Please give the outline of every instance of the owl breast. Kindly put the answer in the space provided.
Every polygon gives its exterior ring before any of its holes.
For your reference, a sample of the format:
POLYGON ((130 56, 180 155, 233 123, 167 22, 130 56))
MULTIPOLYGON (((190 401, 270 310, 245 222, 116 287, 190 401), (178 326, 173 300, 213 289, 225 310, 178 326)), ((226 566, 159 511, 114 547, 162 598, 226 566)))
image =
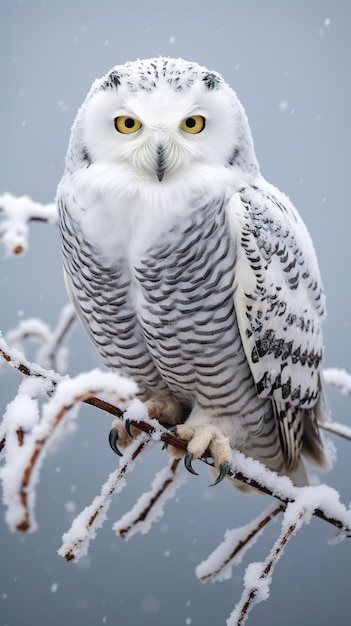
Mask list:
POLYGON ((161 376, 172 392, 204 407, 216 408, 221 414, 233 414, 233 405, 237 406, 239 413, 242 408, 239 401, 239 389, 244 379, 251 381, 238 330, 233 301, 233 283, 235 267, 235 249, 228 233, 223 201, 218 198, 201 211, 197 210, 182 223, 174 225, 170 233, 149 250, 136 266, 134 275, 139 295, 138 317, 144 340, 161 376))
POLYGON ((103 360, 108 367, 117 368, 137 381, 142 391, 152 388, 164 393, 171 393, 192 406, 196 402, 204 408, 213 408, 220 416, 236 414, 242 416, 249 411, 255 411, 260 404, 242 345, 237 323, 233 299, 236 251, 228 229, 224 198, 219 197, 198 206, 198 201, 189 213, 173 223, 171 227, 154 241, 153 245, 131 259, 125 250, 117 260, 109 261, 95 248, 68 214, 64 205, 60 205, 64 262, 67 274, 71 277, 74 293, 81 316, 103 360))

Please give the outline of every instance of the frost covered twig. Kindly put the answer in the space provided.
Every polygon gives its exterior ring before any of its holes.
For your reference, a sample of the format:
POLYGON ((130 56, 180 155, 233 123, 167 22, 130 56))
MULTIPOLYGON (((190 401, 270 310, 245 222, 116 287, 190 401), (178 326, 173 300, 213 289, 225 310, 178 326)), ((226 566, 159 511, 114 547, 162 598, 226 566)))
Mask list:
POLYGON ((73 307, 70 303, 62 308, 57 325, 52 331, 48 325, 38 318, 22 320, 17 327, 7 332, 6 337, 6 341, 8 346, 11 350, 15 349, 23 351, 23 341, 28 340, 38 342, 40 346, 36 356, 36 363, 47 369, 51 369, 63 373, 66 369, 67 349, 62 345, 76 320, 76 315, 73 307))
POLYGON ((351 442, 351 428, 342 424, 329 421, 331 422, 326 422, 319 425, 321 429, 326 431, 334 435, 338 436, 347 440, 351 442))
POLYGON ((110 505, 112 496, 122 490, 125 485, 125 481, 124 477, 127 471, 133 468, 132 464, 143 450, 150 442, 150 438, 142 433, 133 444, 129 447, 128 451, 121 460, 118 469, 112 472, 101 490, 101 494, 94 499, 90 506, 86 507, 74 520, 70 529, 63 537, 63 543, 58 552, 59 555, 64 557, 67 561, 77 561, 87 553, 90 541, 95 538, 97 530, 101 527, 107 516, 107 512, 110 505))
MULTIPOLYGON (((48 390, 49 396, 53 392, 58 382, 63 381, 63 377, 52 370, 43 367, 26 359, 25 355, 16 348, 10 348, 10 347, 0 333, 0 355, 7 363, 10 367, 20 372, 22 375, 30 377, 38 377, 52 384, 49 392, 48 390)), ((123 413, 120 409, 105 400, 93 396, 85 398, 84 402, 101 409, 117 417, 122 417, 123 413)))
POLYGON ((271 581, 273 571, 279 559, 282 555, 286 544, 289 540, 303 524, 309 521, 312 513, 311 508, 295 503, 288 506, 283 520, 281 533, 274 545, 270 553, 264 562, 258 562, 249 564, 246 570, 244 580, 244 590, 240 599, 234 610, 227 621, 227 626, 242 626, 245 622, 249 612, 254 604, 267 600, 269 596, 269 588, 271 581))
POLYGON ((232 565, 236 565, 240 563, 247 550, 254 545, 268 523, 275 517, 284 510, 283 506, 274 504, 265 511, 257 518, 245 526, 240 528, 236 528, 225 533, 224 541, 217 547, 211 555, 196 568, 196 574, 202 582, 227 580, 232 576, 232 565))
POLYGON ((12 254, 19 255, 26 251, 28 244, 28 222, 35 221, 47 222, 54 225, 57 221, 57 213, 55 203, 44 205, 34 202, 28 196, 16 197, 9 193, 0 196, 0 214, 3 219, 0 226, 0 239, 4 244, 8 256, 12 254))
POLYGON ((338 368, 328 368, 323 371, 324 378, 327 385, 338 388, 343 394, 347 395, 351 395, 351 375, 346 370, 338 368))
POLYGON ((26 376, 40 378, 51 382, 53 391, 55 385, 63 378, 54 371, 44 368, 39 365, 28 360, 26 358, 22 352, 15 348, 10 348, 0 332, 0 355, 7 363, 10 367, 17 370, 22 374, 26 376))
POLYGON ((34 512, 35 488, 40 467, 50 446, 62 432, 62 428, 68 417, 72 418, 76 417, 81 402, 100 393, 114 400, 118 405, 125 406, 134 398, 137 388, 134 382, 112 373, 102 373, 98 369, 71 379, 64 379, 56 383, 55 393, 43 407, 41 417, 37 402, 32 409, 33 399, 30 395, 34 382, 39 387, 35 389, 36 399, 47 381, 32 377, 23 382, 30 384, 30 389, 22 390, 23 398, 20 393, 8 407, 4 417, 2 428, 6 437, 6 465, 1 471, 5 503, 8 507, 7 520, 11 528, 24 531, 35 529, 34 512), (12 435, 20 429, 23 433, 23 440, 20 446, 17 438, 12 435), (33 416, 28 423, 28 412, 33 416))
POLYGON ((123 539, 128 539, 137 532, 147 533, 153 521, 154 521, 163 514, 163 507, 167 499, 172 498, 177 490, 186 480, 185 474, 178 471, 177 476, 176 473, 181 459, 174 459, 171 463, 170 467, 165 468, 156 474, 151 490, 141 496, 131 511, 125 514, 119 521, 114 524, 113 528, 123 539))

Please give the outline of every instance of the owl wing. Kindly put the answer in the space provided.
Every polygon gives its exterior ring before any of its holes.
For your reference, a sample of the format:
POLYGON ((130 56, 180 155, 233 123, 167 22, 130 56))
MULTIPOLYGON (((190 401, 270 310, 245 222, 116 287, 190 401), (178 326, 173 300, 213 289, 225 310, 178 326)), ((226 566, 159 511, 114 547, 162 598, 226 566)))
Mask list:
POLYGON ((305 437, 309 439, 310 455, 317 462, 323 465, 323 455, 318 433, 313 407, 318 407, 319 413, 326 413, 321 370, 322 346, 321 323, 325 314, 325 300, 314 249, 306 227, 287 197, 262 179, 262 187, 246 187, 233 196, 228 206, 228 216, 231 233, 236 245, 237 253, 234 284, 234 301, 242 342, 259 396, 272 398, 280 438, 287 466, 294 467, 300 454, 305 426, 305 437))

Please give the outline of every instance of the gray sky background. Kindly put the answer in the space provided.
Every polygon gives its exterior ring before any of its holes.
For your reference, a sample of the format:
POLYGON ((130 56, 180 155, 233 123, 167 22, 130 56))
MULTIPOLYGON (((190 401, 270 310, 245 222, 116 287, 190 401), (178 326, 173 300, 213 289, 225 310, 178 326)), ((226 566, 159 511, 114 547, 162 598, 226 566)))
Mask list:
MULTIPOLYGON (((290 196, 308 226, 315 243, 328 300, 328 317, 325 327, 325 365, 351 369, 350 288, 349 268, 350 236, 350 112, 351 4, 346 0, 224 0, 198 2, 78 0, 3 0, 0 5, 0 193, 27 194, 38 202, 52 202, 62 173, 71 124, 93 80, 117 64, 140 57, 167 55, 194 60, 220 72, 239 95, 248 115, 261 168, 266 178, 290 196)), ((113 535, 111 526, 149 486, 155 472, 166 462, 161 450, 134 470, 123 493, 115 500, 107 522, 92 545, 89 556, 78 566, 65 563, 55 552, 74 515, 91 501, 117 461, 106 445, 110 418, 86 408, 80 412, 79 431, 50 456, 42 469, 37 501, 38 533, 24 537, 10 534, 1 516, 0 626, 19 626, 30 623, 58 625, 95 626, 99 624, 177 626, 224 625, 241 592, 242 576, 248 561, 264 559, 274 541, 278 527, 273 525, 235 571, 231 582, 204 586, 195 579, 194 569, 222 539, 225 529, 244 524, 269 504, 263 497, 242 495, 223 485, 208 491, 209 476, 201 465, 199 477, 190 477, 176 500, 168 505, 164 519, 147 534, 124 543, 113 535)), ((315 519, 293 539, 275 573, 269 601, 255 608, 248 621, 251 626, 295 624, 343 625, 349 620, 351 584, 351 543, 328 547, 331 530, 315 519)), ((0 329, 5 333, 22 319, 35 316, 53 325, 67 299, 63 285, 57 229, 44 225, 33 225, 28 253, 21 259, 1 259, 0 329)), ((343 502, 350 502, 349 475, 350 443, 336 441, 339 452, 335 469, 321 478, 340 491, 343 502)), ((98 367, 100 361, 82 331, 77 328, 73 334, 69 374, 98 367)), ((13 397, 21 378, 7 372, 0 377, 1 411, 13 397)), ((333 392, 330 396, 334 419, 350 424, 350 401, 333 392)))

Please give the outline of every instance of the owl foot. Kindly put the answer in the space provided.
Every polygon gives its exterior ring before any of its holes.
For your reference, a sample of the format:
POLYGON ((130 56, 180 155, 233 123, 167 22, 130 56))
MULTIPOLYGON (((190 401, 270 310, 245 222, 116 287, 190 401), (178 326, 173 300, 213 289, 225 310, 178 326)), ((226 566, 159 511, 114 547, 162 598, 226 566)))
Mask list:
MULTIPOLYGON (((212 458, 216 467, 219 472, 217 478, 208 486, 214 486, 218 484, 227 476, 231 466, 232 452, 227 437, 225 437, 218 427, 207 424, 203 424, 191 425, 185 424, 174 427, 174 430, 179 437, 188 442, 187 450, 184 456, 184 464, 187 470, 191 473, 197 475, 197 472, 193 469, 192 464, 193 460, 199 458, 207 452, 212 458)), ((184 453, 175 449, 169 449, 174 456, 179 456, 184 453)))
MULTIPOLYGON (((156 419, 163 425, 168 426, 176 424, 182 421, 183 417, 183 409, 177 400, 167 396, 153 396, 145 402, 150 418, 156 419)), ((109 434, 109 443, 111 448, 117 455, 122 456, 122 453, 119 448, 125 448, 129 446, 140 431, 137 427, 131 424, 130 419, 126 419, 124 422, 118 418, 112 424, 112 428, 109 434)))
POLYGON ((125 424, 118 418, 113 422, 112 427, 109 434, 109 444, 112 450, 119 456, 123 456, 121 451, 120 451, 119 447, 124 448, 128 447, 132 442, 135 437, 140 433, 140 430, 130 424, 128 419, 125 424))
POLYGON ((184 417, 183 412, 183 408, 177 400, 169 396, 153 396, 145 402, 150 418, 158 420, 163 426, 172 426, 181 423, 184 417))

